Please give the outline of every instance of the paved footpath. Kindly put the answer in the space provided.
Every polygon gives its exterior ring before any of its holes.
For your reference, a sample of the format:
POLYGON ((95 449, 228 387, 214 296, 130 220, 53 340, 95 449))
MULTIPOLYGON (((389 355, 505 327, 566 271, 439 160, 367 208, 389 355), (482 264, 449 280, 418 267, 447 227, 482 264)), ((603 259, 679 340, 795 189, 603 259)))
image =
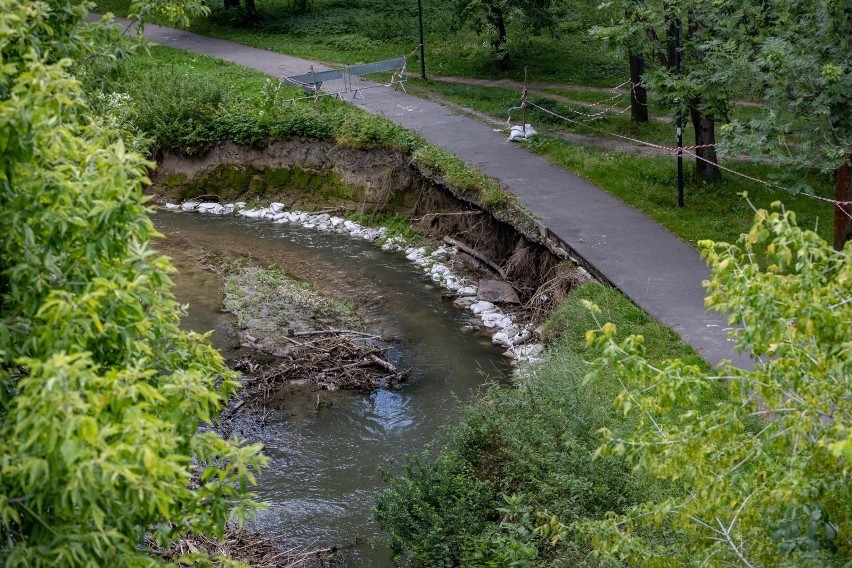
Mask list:
MULTIPOLYGON (((497 179, 554 234, 605 278, 638 305, 673 329, 712 365, 726 358, 743 368, 751 368, 751 361, 735 352, 726 337, 726 323, 723 317, 705 311, 702 281, 709 278, 709 271, 695 249, 643 214, 594 185, 506 141, 504 135, 483 124, 437 104, 392 89, 377 88, 363 91, 364 100, 356 99, 352 103, 369 112, 384 116, 476 167, 487 175, 497 179)), ((327 68, 313 62, 174 29, 146 25, 144 36, 152 42, 216 57, 256 69, 277 77, 307 73, 311 64, 318 71, 327 68)))

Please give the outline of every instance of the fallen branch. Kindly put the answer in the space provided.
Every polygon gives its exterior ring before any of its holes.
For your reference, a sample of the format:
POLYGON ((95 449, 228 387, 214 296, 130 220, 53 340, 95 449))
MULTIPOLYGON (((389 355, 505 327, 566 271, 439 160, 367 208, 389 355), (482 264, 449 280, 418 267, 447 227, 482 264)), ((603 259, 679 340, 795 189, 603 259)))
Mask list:
POLYGON ((360 332, 352 330, 334 329, 330 329, 328 330, 320 330, 297 332, 294 333, 294 336, 300 337, 307 336, 319 335, 334 334, 352 334, 362 336, 370 337, 374 337, 372 334, 360 332))
POLYGON ((484 263, 502 278, 505 279, 506 277, 505 271, 492 261, 474 249, 450 237, 446 236, 443 239, 446 243, 456 247, 466 253, 476 258, 484 263))
POLYGON ((373 354, 368 355, 369 360, 376 365, 386 370, 391 373, 395 374, 399 373, 396 367, 390 363, 380 358, 373 354))

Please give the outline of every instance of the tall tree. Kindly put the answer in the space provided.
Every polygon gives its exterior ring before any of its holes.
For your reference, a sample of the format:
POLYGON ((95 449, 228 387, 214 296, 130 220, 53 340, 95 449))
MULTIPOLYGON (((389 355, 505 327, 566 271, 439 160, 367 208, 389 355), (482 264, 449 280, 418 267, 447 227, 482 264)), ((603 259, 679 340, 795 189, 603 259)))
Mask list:
POLYGON ((507 70, 511 61, 508 42, 508 31, 510 23, 517 22, 523 28, 537 34, 546 29, 554 29, 562 6, 558 0, 457 0, 457 12, 461 22, 469 21, 473 23, 474 30, 489 35, 492 54, 492 71, 499 72, 507 70))
MULTIPOLYGON (((228 518, 242 518, 255 508, 246 491, 261 460, 258 447, 234 444, 198 427, 213 420, 238 385, 220 356, 202 336, 179 330, 180 307, 170 291, 169 262, 148 249, 154 232, 141 195, 149 162, 127 149, 110 117, 94 116, 86 105, 73 71, 75 62, 98 56, 111 57, 121 31, 112 25, 86 25, 88 3, 59 0, 35 2, 0 0, 0 262, 0 556, 6 566, 154 566, 146 536, 163 546, 184 533, 221 534, 228 518)), ((171 0, 133 1, 137 13, 168 15, 179 21, 203 11, 200 2, 171 0)))
MULTIPOLYGON (((752 119, 735 120, 722 129, 724 147, 731 152, 747 152, 752 155, 781 162, 797 171, 816 168, 836 175, 836 200, 847 204, 836 206, 834 247, 840 249, 852 236, 852 122, 852 4, 847 0, 781 0, 741 1, 722 0, 713 4, 723 33, 706 40, 704 46, 710 71, 731 79, 738 90, 761 103, 752 119)), ((802 182, 795 190, 811 191, 802 182)))
MULTIPOLYGON (((708 72, 705 63, 704 42, 715 33, 708 16, 706 3, 689 0, 621 0, 622 19, 610 26, 599 26, 592 29, 594 35, 608 39, 615 46, 631 55, 643 54, 643 77, 647 86, 659 94, 662 100, 694 126, 696 147, 695 175, 699 181, 714 181, 720 177, 715 146, 715 125, 718 120, 727 116, 730 85, 708 72), (673 34, 676 27, 680 33, 681 70, 677 72, 673 34)), ((634 67, 640 62, 630 59, 632 78, 634 67)))
POLYGON ((852 554, 852 332, 852 243, 838 253, 815 233, 796 227, 795 215, 775 203, 773 211, 757 210, 754 227, 736 245, 705 241, 700 244, 713 269, 706 302, 710 308, 729 315, 738 349, 747 350, 757 359, 753 371, 727 366, 713 373, 677 360, 652 364, 644 358, 644 344, 641 335, 615 342, 616 327, 608 323, 586 335, 589 341, 605 346, 601 364, 618 372, 625 390, 615 399, 619 410, 636 415, 640 426, 624 438, 605 431, 606 444, 598 450, 602 455, 626 454, 639 470, 674 482, 684 490, 660 502, 652 501, 585 528, 599 551, 632 566, 810 566, 817 567, 846 566, 852 554), (671 541, 645 540, 647 531, 667 533, 671 541), (727 386, 728 397, 712 396, 727 386))

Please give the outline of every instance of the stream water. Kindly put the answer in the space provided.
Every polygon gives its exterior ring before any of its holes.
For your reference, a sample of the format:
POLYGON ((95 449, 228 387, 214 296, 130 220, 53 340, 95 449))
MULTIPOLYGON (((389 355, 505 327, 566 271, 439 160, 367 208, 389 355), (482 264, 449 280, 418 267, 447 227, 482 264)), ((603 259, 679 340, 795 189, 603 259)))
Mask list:
POLYGON ((290 226, 233 217, 204 217, 194 214, 159 212, 154 216, 155 225, 167 238, 155 242, 155 248, 172 257, 179 272, 174 277, 178 299, 190 306, 183 325, 197 331, 213 331, 212 340, 227 358, 237 342, 229 315, 220 311, 222 299, 221 278, 203 268, 198 260, 208 251, 232 257, 247 258, 262 266, 276 265, 291 277, 310 282, 315 289, 335 298, 354 300, 369 330, 391 340, 388 361, 413 371, 405 385, 368 394, 334 393, 331 406, 317 409, 312 399, 285 406, 261 424, 257 414, 241 413, 234 421, 236 435, 263 443, 270 462, 260 475, 257 493, 269 506, 259 514, 254 527, 263 532, 283 535, 288 541, 307 547, 356 544, 346 549, 350 567, 392 567, 388 550, 373 543, 380 532, 369 516, 376 496, 382 489, 381 468, 393 470, 406 454, 417 452, 440 437, 442 428, 456 419, 460 403, 488 379, 502 380, 510 370, 488 339, 462 330, 466 316, 441 297, 440 290, 401 255, 384 252, 371 243, 290 226))

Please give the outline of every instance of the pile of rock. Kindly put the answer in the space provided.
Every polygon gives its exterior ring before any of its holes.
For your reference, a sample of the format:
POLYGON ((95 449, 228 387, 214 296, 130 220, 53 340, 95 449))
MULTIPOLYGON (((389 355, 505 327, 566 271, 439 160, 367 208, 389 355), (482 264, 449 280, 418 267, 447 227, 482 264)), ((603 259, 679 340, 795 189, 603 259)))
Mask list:
POLYGON ((223 204, 191 201, 180 204, 167 203, 165 209, 216 215, 235 214, 249 218, 262 219, 277 223, 297 225, 309 229, 332 233, 347 234, 351 237, 370 241, 381 242, 381 249, 388 251, 403 252, 408 260, 419 266, 436 283, 456 296, 454 303, 458 308, 470 310, 484 329, 491 333, 493 342, 505 348, 504 355, 516 363, 538 361, 544 347, 537 340, 537 334, 531 325, 518 323, 511 313, 507 313, 497 304, 506 305, 519 304, 517 296, 509 283, 482 279, 476 286, 452 271, 453 259, 458 252, 455 247, 443 245, 431 251, 425 247, 414 247, 399 235, 386 238, 387 228, 369 228, 352 221, 326 213, 313 213, 301 211, 286 211, 283 203, 274 203, 262 208, 247 208, 246 202, 223 204))

